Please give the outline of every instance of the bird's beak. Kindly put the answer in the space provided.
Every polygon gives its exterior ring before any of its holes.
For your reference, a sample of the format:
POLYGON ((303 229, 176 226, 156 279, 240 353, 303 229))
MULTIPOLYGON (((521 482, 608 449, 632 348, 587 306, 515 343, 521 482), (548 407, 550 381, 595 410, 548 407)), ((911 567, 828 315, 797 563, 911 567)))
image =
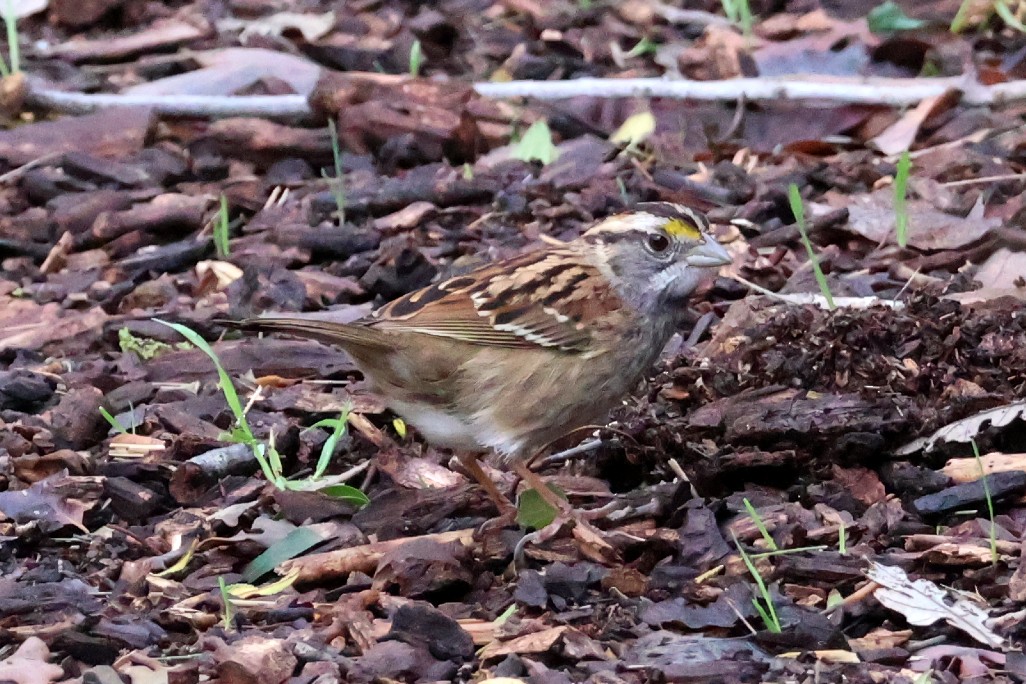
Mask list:
POLYGON ((732 258, 725 248, 717 241, 711 237, 707 237, 704 243, 694 248, 686 254, 684 260, 687 265, 702 268, 708 268, 717 267, 732 263, 732 258))

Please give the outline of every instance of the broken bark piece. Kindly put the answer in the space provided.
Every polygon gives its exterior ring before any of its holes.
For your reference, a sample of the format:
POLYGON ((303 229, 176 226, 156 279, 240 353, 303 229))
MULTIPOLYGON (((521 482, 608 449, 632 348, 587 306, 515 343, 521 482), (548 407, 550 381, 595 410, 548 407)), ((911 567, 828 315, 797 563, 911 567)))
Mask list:
MULTIPOLYGON (((915 499, 911 504, 920 515, 940 515, 963 509, 974 509, 984 505, 987 497, 982 479, 972 482, 958 485, 915 499)), ((1026 489, 1026 471, 1005 471, 986 476, 991 500, 999 500, 1009 496, 1022 494, 1026 489)))
MULTIPOLYGON (((354 366, 347 356, 332 347, 315 342, 269 338, 261 340, 251 339, 224 342, 213 345, 222 365, 231 376, 236 377, 251 370, 259 377, 273 375, 292 378, 303 377, 327 378, 354 370, 354 366)), ((214 377, 214 367, 200 350, 177 350, 160 355, 144 364, 148 379, 152 382, 186 382, 214 377)))
MULTIPOLYGON (((411 541, 411 538, 401 538, 328 552, 313 554, 287 561, 281 564, 276 570, 279 574, 286 575, 294 571, 298 572, 297 582, 316 582, 346 575, 353 572, 373 573, 385 554, 411 541)), ((473 544, 474 529, 465 529, 417 537, 412 539, 428 539, 441 544, 458 542, 466 546, 473 544)))
POLYGON ((169 487, 172 495, 179 504, 190 505, 200 500, 210 487, 229 475, 247 475, 256 471, 258 464, 249 446, 244 444, 235 444, 211 450, 192 458, 179 466, 172 476, 169 487))
POLYGON ((50 0, 50 19, 60 25, 76 28, 88 27, 96 22, 108 12, 124 4, 124 0, 50 0))
POLYGON ((165 239, 195 232, 202 228, 208 203, 205 198, 167 192, 144 204, 138 204, 122 211, 103 212, 97 216, 88 233, 79 243, 85 246, 94 246, 101 245, 132 231, 144 231, 165 239))
POLYGON ((86 152, 103 157, 121 158, 140 152, 155 121, 153 111, 146 107, 116 107, 77 117, 67 117, 55 120, 23 125, 0 133, 0 158, 12 165, 22 165, 48 155, 75 151, 86 152))
POLYGON ((252 160, 267 166, 283 158, 299 158, 317 166, 331 165, 333 158, 331 138, 326 128, 313 129, 281 125, 263 119, 238 117, 219 120, 211 123, 207 131, 219 151, 227 157, 252 160))
POLYGON ((747 392, 710 403, 695 411, 689 418, 689 424, 694 427, 719 427, 723 429, 725 441, 736 444, 771 443, 779 444, 786 439, 800 439, 807 444, 810 439, 830 439, 830 447, 836 447, 834 440, 842 435, 854 432, 884 434, 896 432, 904 426, 907 419, 902 416, 897 397, 882 399, 868 399, 856 394, 806 392, 792 389, 787 389, 769 394, 747 392))
POLYGON ((98 389, 91 386, 72 388, 64 395, 59 403, 53 410, 51 420, 55 440, 59 446, 77 450, 89 448, 94 445, 102 438, 104 422, 99 410, 103 400, 103 393, 98 389))
POLYGON ((309 98, 316 113, 338 118, 339 124, 339 139, 346 149, 361 153, 379 150, 385 143, 405 136, 407 150, 424 160, 441 160, 447 153, 465 159, 488 148, 468 107, 469 102, 480 98, 469 83, 438 82, 401 75, 370 73, 342 73, 326 72, 309 98))
MULTIPOLYGON (((132 274, 149 270, 171 273, 181 271, 193 266, 214 250, 209 241, 186 238, 184 240, 144 250, 138 249, 134 255, 120 259, 116 264, 119 269, 132 274)), ((117 257, 126 251, 113 243, 107 247, 117 257)), ((115 277, 106 279, 113 281, 121 280, 115 277)), ((141 236, 139 232, 131 234, 141 236)))
POLYGON ((381 234, 377 231, 352 228, 341 229, 335 224, 322 224, 315 227, 299 225, 286 225, 278 227, 271 236, 275 244, 284 247, 298 247, 309 250, 315 255, 322 257, 345 259, 353 255, 377 249, 381 241, 381 234))
POLYGON ((56 381, 51 377, 25 370, 16 370, 0 372, 0 410, 12 409, 24 412, 29 412, 38 408, 53 397, 56 387, 56 381))
POLYGON ((94 39, 74 39, 54 44, 50 51, 51 54, 74 62, 123 60, 154 49, 168 48, 201 38, 209 33, 209 27, 199 28, 192 24, 176 20, 159 20, 150 27, 121 37, 106 37, 94 39))
POLYGON ((139 523, 146 520, 161 508, 163 498, 156 492, 125 477, 107 477, 104 482, 104 494, 110 498, 113 510, 124 520, 130 523, 139 523))

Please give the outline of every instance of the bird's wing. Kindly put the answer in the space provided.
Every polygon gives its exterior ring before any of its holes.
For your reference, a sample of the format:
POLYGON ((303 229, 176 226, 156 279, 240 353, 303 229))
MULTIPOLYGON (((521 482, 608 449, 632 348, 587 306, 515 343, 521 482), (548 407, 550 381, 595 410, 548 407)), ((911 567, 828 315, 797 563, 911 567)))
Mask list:
POLYGON ((622 308, 622 302, 597 268, 572 251, 555 249, 530 253, 447 280, 404 296, 379 309, 368 322, 369 327, 383 331, 414 332, 438 336, 478 345, 517 348, 543 347, 578 353, 590 350, 596 321, 622 308))

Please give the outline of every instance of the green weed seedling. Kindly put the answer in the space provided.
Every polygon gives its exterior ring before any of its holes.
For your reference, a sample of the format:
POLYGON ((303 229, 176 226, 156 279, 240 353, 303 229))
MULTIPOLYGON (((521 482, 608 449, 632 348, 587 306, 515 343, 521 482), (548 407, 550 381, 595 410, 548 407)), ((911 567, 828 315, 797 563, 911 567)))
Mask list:
POLYGON ((904 150, 898 162, 894 182, 894 202, 896 233, 896 237, 899 247, 903 248, 907 247, 907 240, 909 221, 907 206, 907 186, 911 168, 911 161, 908 150, 904 150))
POLYGON ((334 177, 329 177, 322 172, 323 176, 328 179, 330 190, 336 206, 338 221, 340 226, 345 223, 346 207, 346 197, 343 174, 342 156, 336 124, 333 119, 328 119, 328 126, 332 149, 334 169, 334 177))
POLYGON ((514 149, 511 156, 524 162, 539 161, 544 165, 548 165, 557 159, 559 155, 559 151, 554 144, 551 131, 545 120, 538 120, 529 127, 514 149))
POLYGON ((770 592, 751 558, 745 551, 735 535, 733 540, 738 551, 749 572, 756 583, 760 595, 752 598, 753 604, 768 631, 772 633, 781 633, 782 629, 770 592))
MULTIPOLYGON (((370 501, 361 490, 343 484, 334 484, 322 487, 318 481, 319 477, 294 480, 286 478, 281 457, 274 445, 273 431, 266 443, 257 439, 247 421, 246 411, 230 378, 213 349, 198 333, 184 325, 153 319, 157 322, 173 329, 206 354, 214 364, 219 379, 218 385, 234 418, 234 424, 230 432, 223 437, 227 440, 247 445, 251 450, 265 478, 279 489, 286 490, 308 491, 312 490, 362 506, 370 501)), ((318 465, 318 472, 323 473, 338 441, 341 437, 344 424, 340 427, 332 422, 335 437, 326 441, 318 465)), ((329 424, 323 421, 316 425, 329 424)))
POLYGON ((228 202, 225 195, 221 194, 220 199, 219 210, 213 221, 213 240, 218 259, 225 260, 229 258, 230 254, 230 249, 229 230, 230 226, 228 208, 228 202))
POLYGON ((992 564, 997 564, 999 557, 997 549, 997 545, 994 506, 987 475, 985 472, 979 450, 975 440, 971 440, 970 442, 978 468, 979 469, 984 490, 986 504, 988 512, 989 528, 989 539, 992 564))
POLYGON ((796 184, 790 183, 788 190, 790 206, 795 217, 803 244, 807 252, 818 285, 827 303, 828 309, 833 311, 836 307, 827 280, 823 272, 808 235, 803 201, 799 190, 796 184))
POLYGON ((411 47, 409 58, 409 76, 416 78, 420 76, 422 66, 424 61, 424 57, 422 49, 422 45, 419 39, 416 39, 411 47))
POLYGON ((749 0, 721 0, 721 4, 723 8, 725 16, 739 28, 744 36, 750 38, 753 34, 753 27, 754 19, 750 5, 749 0))
POLYGON ((20 72, 20 54, 19 37, 17 29, 17 16, 14 10, 12 0, 4 0, 2 11, 2 17, 5 27, 8 46, 8 61, 3 60, 0 56, 0 76, 7 77, 20 72))
POLYGON ((746 497, 742 501, 748 515, 755 525, 770 550, 777 551, 778 547, 768 530, 763 520, 754 507, 746 497))

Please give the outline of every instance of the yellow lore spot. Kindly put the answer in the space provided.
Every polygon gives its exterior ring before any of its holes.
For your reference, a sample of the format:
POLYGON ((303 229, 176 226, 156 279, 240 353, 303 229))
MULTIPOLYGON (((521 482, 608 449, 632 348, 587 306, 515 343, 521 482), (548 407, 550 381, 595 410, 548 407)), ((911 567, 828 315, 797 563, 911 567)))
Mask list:
POLYGON ((677 238, 684 238, 692 240, 696 240, 700 239, 701 235, 698 228, 680 219, 670 219, 663 229, 670 235, 677 238))

